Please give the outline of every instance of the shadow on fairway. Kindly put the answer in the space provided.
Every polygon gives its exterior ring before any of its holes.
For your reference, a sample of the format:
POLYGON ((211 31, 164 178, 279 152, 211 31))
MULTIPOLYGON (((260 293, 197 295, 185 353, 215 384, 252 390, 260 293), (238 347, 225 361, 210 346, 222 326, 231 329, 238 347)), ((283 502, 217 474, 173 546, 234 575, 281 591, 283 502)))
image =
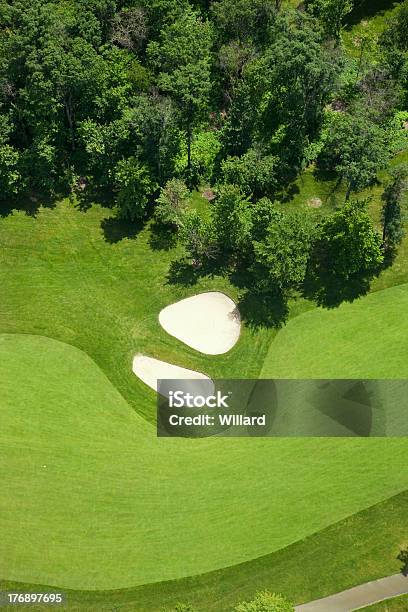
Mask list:
POLYGON ((204 277, 213 278, 216 276, 226 274, 219 262, 211 261, 198 266, 194 266, 191 261, 186 258, 181 258, 171 262, 167 276, 167 282, 171 285, 180 285, 186 287, 196 285, 199 279, 204 277))
POLYGON ((21 196, 17 199, 12 198, 6 202, 0 202, 0 218, 4 218, 10 215, 15 211, 20 211, 31 217, 36 217, 40 208, 48 208, 50 209, 55 208, 56 204, 57 198, 51 198, 51 196, 47 196, 36 194, 32 194, 23 197, 21 196))
POLYGON ((178 237, 176 229, 168 225, 167 226, 157 222, 153 222, 150 227, 150 231, 149 244, 152 249, 156 251, 159 250, 169 251, 176 246, 178 237))
POLYGON ((344 302, 351 302, 365 295, 369 292, 371 282, 375 275, 369 276, 357 276, 353 278, 344 279, 328 275, 323 275, 317 278, 310 278, 305 281, 303 294, 305 298, 313 300, 320 306, 327 308, 335 308, 339 306, 344 302))
POLYGON ((102 220, 101 226, 105 240, 110 243, 116 243, 124 239, 132 239, 136 237, 144 227, 144 221, 136 221, 132 222, 127 220, 115 217, 110 217, 102 220))
POLYGON ((288 303, 284 295, 280 292, 264 295, 255 293, 248 290, 238 303, 238 308, 241 314, 241 318, 249 328, 256 329, 262 327, 279 329, 278 328, 282 327, 287 320, 289 312, 288 303))
POLYGON ((396 0, 392 1, 388 0, 363 0, 362 2, 358 3, 346 19, 346 28, 348 29, 355 25, 359 24, 362 20, 371 18, 378 14, 380 14, 391 9, 401 3, 404 0, 396 0))

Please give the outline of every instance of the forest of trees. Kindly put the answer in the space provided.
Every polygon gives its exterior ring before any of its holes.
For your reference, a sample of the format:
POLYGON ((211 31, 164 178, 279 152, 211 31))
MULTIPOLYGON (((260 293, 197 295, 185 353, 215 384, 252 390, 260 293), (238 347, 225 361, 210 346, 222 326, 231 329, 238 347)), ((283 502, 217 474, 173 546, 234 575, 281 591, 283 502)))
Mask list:
POLYGON ((40 199, 70 196, 78 201, 108 201, 119 217, 141 223, 153 216, 157 225, 169 229, 184 246, 188 263, 196 272, 215 265, 236 276, 268 305, 278 298, 284 311, 287 298, 293 291, 301 291, 324 305, 334 305, 360 294, 393 256, 403 236, 403 196, 407 188, 408 174, 406 166, 396 166, 383 192, 382 233, 373 225, 366 201, 355 194, 376 182, 378 173, 407 143, 402 132, 408 125, 408 0, 401 3, 371 52, 372 40, 361 34, 356 57, 347 56, 342 39, 344 21, 353 9, 353 0, 305 0, 296 10, 279 0, 0 0, 0 209, 25 198, 40 199), (344 206, 328 215, 313 216, 282 206, 292 182, 312 163, 317 172, 334 174, 346 189, 344 206), (203 184, 211 190, 210 214, 204 217, 188 205, 191 191, 203 184))

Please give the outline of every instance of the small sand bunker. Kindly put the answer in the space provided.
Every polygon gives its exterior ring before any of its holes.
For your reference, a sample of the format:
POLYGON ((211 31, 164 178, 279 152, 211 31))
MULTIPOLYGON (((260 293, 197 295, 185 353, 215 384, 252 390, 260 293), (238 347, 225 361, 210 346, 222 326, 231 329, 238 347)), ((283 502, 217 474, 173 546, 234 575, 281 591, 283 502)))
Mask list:
MULTIPOLYGON (((202 392, 211 394, 213 392, 214 384, 210 378, 201 373, 162 361, 140 354, 134 356, 132 369, 135 374, 146 384, 154 390, 158 392, 158 380, 165 380, 202 381, 202 385, 198 388, 195 382, 194 387, 194 393, 202 392)), ((183 390, 188 391, 188 383, 186 382, 182 387, 183 390)), ((162 386, 159 391, 164 395, 162 386)))
POLYGON ((237 342, 240 334, 241 322, 238 309, 232 299, 220 292, 207 292, 184 299, 163 309, 159 315, 159 322, 166 331, 189 346, 205 354, 216 355, 228 352, 237 342))

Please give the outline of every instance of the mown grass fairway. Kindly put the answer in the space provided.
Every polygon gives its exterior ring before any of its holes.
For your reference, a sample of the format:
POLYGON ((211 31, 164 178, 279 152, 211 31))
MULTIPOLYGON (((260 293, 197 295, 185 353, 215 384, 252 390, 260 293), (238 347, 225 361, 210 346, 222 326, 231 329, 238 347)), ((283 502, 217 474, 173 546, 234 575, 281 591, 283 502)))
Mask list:
MULTIPOLYGON (((178 602, 197 612, 227 612, 262 589, 281 593, 297 605, 400 571, 399 552, 407 547, 407 427, 399 425, 408 400, 399 396, 408 372, 408 236, 398 243, 408 207, 403 172, 392 193, 386 189, 393 165, 408 164, 408 132, 399 112, 407 108, 405 72, 398 73, 400 27, 395 24, 387 53, 381 51, 379 40, 401 0, 358 0, 344 20, 330 25, 323 6, 318 18, 306 16, 304 1, 283 0, 280 17, 270 2, 159 2, 0 1, 0 290, 0 592, 66 592, 68 611, 174 612, 178 602), (392 409, 374 414, 371 432, 388 432, 387 437, 310 437, 305 380, 291 419, 289 401, 273 423, 275 437, 177 439, 156 437, 156 394, 132 373, 132 360, 137 353, 221 379, 300 378, 391 378, 392 409), (366 260, 380 266, 382 247, 389 262, 360 299, 331 310, 320 309, 306 297, 306 257, 321 241, 288 211, 311 217, 311 226, 342 207, 351 188, 367 186, 351 198, 364 199, 373 225, 383 237, 381 248, 364 213, 359 237, 346 231, 345 250, 333 234, 318 259, 328 270, 338 253, 345 263, 343 282, 356 267, 346 260, 352 250, 364 277, 366 260), (157 319, 162 308, 204 291, 223 291, 239 305, 243 331, 231 352, 214 356, 199 353, 165 332, 157 319), (285 288, 261 302, 259 280, 264 288, 285 288), (189 226, 188 206, 208 223, 189 226), (284 213, 276 215, 265 202, 254 210, 264 194, 284 213), (381 212, 386 201, 391 219, 385 223, 381 212), (237 186, 252 194, 248 201, 235 191, 237 186), (191 194, 180 178, 197 187, 191 194), (399 249, 394 260, 390 255, 393 242, 399 249), (366 236, 369 250, 357 243, 366 236)), ((405 610, 407 597, 377 605, 372 610, 405 610)), ((44 612, 43 605, 26 608, 44 612)))
MULTIPOLYGON (((140 352, 218 377, 299 376, 405 376, 408 348, 406 323, 402 314, 408 302, 408 285, 386 289, 331 311, 321 311, 302 301, 292 305, 290 323, 280 331, 244 326, 239 342, 229 354, 213 357, 202 356, 166 334, 157 321, 163 306, 200 291, 217 288, 239 300, 239 290, 220 276, 174 284, 169 276, 169 263, 178 256, 177 249, 159 249, 149 225, 145 229, 124 227, 99 205, 82 212, 66 201, 53 208, 40 208, 35 217, 17 211, 0 221, 1 260, 0 383, 2 436, 5 492, 0 503, 3 520, 0 565, 3 579, 77 589, 113 589, 141 586, 125 594, 124 608, 154 610, 164 604, 189 599, 202 610, 224 610, 238 600, 251 597, 255 587, 280 589, 300 602, 397 570, 389 551, 390 533, 381 536, 384 555, 377 555, 374 541, 368 547, 369 533, 362 532, 360 575, 349 576, 345 551, 321 545, 323 569, 327 562, 323 549, 330 548, 343 560, 333 577, 315 579, 306 549, 294 553, 305 556, 305 579, 296 586, 287 583, 292 561, 292 544, 331 525, 408 487, 405 439, 333 440, 157 440, 154 429, 155 397, 130 371, 133 354, 140 352), (242 562, 246 564, 200 578, 149 587, 144 585, 228 567, 242 562), (363 562, 366 551, 374 561, 372 567, 363 562)), ((375 281, 375 288, 382 289, 407 280, 405 240, 396 263, 375 281)), ((314 181, 297 195, 298 204, 312 196, 319 184, 314 181)), ((106 595, 89 595, 77 594, 97 610, 106 595)), ((378 217, 378 188, 373 189, 372 215, 378 217)))
POLYGON ((303 314, 290 321, 287 326, 278 333, 271 346, 262 371, 262 378, 406 378, 408 374, 408 363, 406 357, 406 347, 408 343, 408 331, 403 314, 408 306, 408 285, 402 285, 373 293, 350 304, 344 304, 334 310, 317 309, 303 314))
MULTIPOLYGON (((401 566, 397 556, 406 539, 406 514, 408 494, 404 492, 354 515, 285 548, 257 559, 220 570, 183 579, 145 585, 128 589, 100 591, 67 590, 67 601, 71 610, 140 610, 152 612, 174 611, 174 606, 181 601, 188 602, 201 612, 230 610, 238 601, 250 598, 256 590, 270 589, 281 592, 294 602, 299 603, 313 600, 370 580, 397 573, 401 566)), ((5 581, 0 581, 1 590, 30 592, 56 590, 49 587, 5 581)), ((38 611, 47 609, 45 605, 28 608, 38 611)))
POLYGON ((134 413, 92 360, 79 350, 47 338, 8 334, 0 336, 3 464, 5 470, 4 491, 1 502, 3 525, 0 558, 8 561, 2 572, 5 578, 82 589, 111 589, 192 575, 249 560, 288 545, 349 515, 408 487, 408 473, 403 470, 407 443, 402 439, 323 439, 317 443, 312 439, 234 439, 180 440, 156 439, 154 428, 134 413))
POLYGON ((1 262, 0 279, 2 289, 0 332, 39 334, 69 343, 83 350, 100 366, 111 381, 140 414, 154 422, 154 394, 131 373, 133 355, 139 352, 216 377, 223 375, 231 377, 257 377, 262 363, 260 356, 266 354, 273 331, 260 329, 256 334, 245 328, 238 344, 229 354, 214 357, 204 357, 167 334, 159 324, 158 315, 161 309, 182 298, 202 291, 219 289, 236 298, 237 290, 222 278, 206 278, 191 286, 171 283, 168 278, 170 260, 177 259, 177 250, 158 250, 153 246, 155 235, 148 230, 134 227, 134 239, 118 239, 123 226, 112 218, 112 213, 96 205, 86 212, 81 212, 68 202, 62 202, 54 209, 40 209, 36 219, 19 212, 0 221, 1 262))

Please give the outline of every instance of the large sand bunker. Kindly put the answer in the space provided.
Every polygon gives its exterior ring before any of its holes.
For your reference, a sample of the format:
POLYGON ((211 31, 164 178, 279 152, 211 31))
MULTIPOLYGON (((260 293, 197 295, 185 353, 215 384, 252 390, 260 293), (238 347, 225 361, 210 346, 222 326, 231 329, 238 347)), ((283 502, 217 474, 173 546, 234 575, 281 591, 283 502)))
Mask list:
MULTIPOLYGON (((181 380, 186 381, 190 380, 195 381, 199 380, 202 381, 202 393, 211 393, 214 386, 213 381, 208 377, 201 373, 162 361, 140 354, 134 356, 132 370, 143 382, 156 391, 158 390, 158 380, 181 380)), ((196 384, 194 386, 194 393, 200 392, 196 384)), ((183 386, 183 390, 186 390, 186 382, 183 386)))
POLYGON ((207 292, 184 299, 163 309, 159 315, 159 322, 166 331, 189 346, 203 353, 213 355, 226 353, 235 345, 239 338, 241 323, 238 309, 232 299, 220 292, 207 292))

